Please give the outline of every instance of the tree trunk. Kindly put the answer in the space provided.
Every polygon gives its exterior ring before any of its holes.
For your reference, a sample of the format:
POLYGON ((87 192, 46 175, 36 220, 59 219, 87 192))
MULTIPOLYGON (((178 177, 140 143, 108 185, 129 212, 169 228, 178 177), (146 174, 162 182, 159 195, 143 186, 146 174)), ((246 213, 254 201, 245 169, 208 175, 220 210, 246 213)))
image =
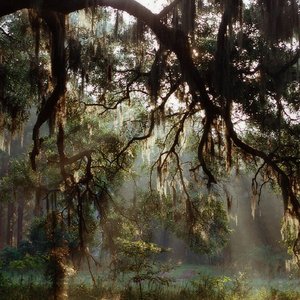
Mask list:
POLYGON ((41 188, 38 186, 37 185, 35 192, 35 202, 34 213, 34 217, 38 217, 42 216, 43 212, 41 201, 41 196, 42 198, 41 192, 41 188))
POLYGON ((13 246, 13 242, 14 238, 13 234, 14 232, 14 222, 15 206, 13 201, 10 201, 8 204, 7 213, 7 217, 6 240, 6 244, 10 246, 13 246))
POLYGON ((60 247, 52 249, 50 256, 50 260, 48 268, 48 274, 50 275, 52 286, 52 292, 54 300, 63 300, 68 299, 66 281, 65 263, 66 257, 66 250, 63 248, 58 248, 60 247))
POLYGON ((5 236, 4 221, 5 223, 4 216, 4 207, 3 203, 0 203, 0 251, 2 250, 5 244, 5 236))
POLYGON ((18 202, 17 220, 17 245, 19 245, 23 238, 23 226, 24 210, 24 206, 25 202, 24 195, 21 195, 21 196, 18 202))

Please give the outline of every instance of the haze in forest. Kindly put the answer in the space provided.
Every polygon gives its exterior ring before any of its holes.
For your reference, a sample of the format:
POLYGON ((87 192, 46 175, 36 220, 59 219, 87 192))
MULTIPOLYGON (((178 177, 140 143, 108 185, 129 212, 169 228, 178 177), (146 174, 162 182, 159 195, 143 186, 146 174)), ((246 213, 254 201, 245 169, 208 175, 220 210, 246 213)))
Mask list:
POLYGON ((152 1, 115 0, 21 1, 0 1, 0 299, 50 299, 175 300, 300 299, 299 280, 300 254, 300 109, 299 102, 300 86, 299 1, 243 0, 210 1, 186 0, 152 1))

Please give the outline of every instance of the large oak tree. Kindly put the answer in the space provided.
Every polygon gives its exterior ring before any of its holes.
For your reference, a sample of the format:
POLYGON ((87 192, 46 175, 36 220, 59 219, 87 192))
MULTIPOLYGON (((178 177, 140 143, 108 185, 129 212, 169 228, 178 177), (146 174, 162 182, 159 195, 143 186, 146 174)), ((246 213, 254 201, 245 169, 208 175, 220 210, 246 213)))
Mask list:
MULTIPOLYGON (((174 120, 172 142, 157 162, 159 174, 169 159, 174 159, 180 171, 178 152, 181 137, 189 119, 198 119, 199 125, 197 147, 198 164, 192 166, 191 171, 201 170, 209 189, 221 179, 218 173, 220 168, 230 169, 234 162, 256 165, 257 172, 253 181, 253 193, 259 194, 258 173, 267 181, 276 182, 281 190, 286 219, 300 220, 299 185, 299 88, 297 63, 300 55, 299 44, 299 5, 296 0, 283 2, 266 0, 256 1, 250 5, 237 0, 217 1, 213 3, 209 1, 177 0, 171 1, 157 14, 133 0, 69 0, 61 1, 51 0, 37 1, 15 0, 0 2, 0 16, 4 17, 22 10, 28 10, 33 35, 36 42, 35 55, 30 63, 34 64, 39 58, 41 39, 48 38, 45 33, 49 33, 49 48, 44 47, 43 51, 48 51, 51 58, 51 73, 47 78, 50 88, 46 93, 39 89, 39 110, 33 132, 33 148, 30 155, 33 170, 38 168, 36 161, 41 152, 43 141, 40 135, 41 126, 49 120, 52 125, 52 130, 57 136, 57 149, 61 173, 68 186, 76 182, 67 170, 67 166, 83 158, 87 161, 85 179, 89 181, 92 151, 87 150, 68 156, 65 149, 65 120, 62 111, 66 104, 71 71, 87 82, 87 74, 97 65, 87 50, 80 52, 82 40, 70 30, 68 18, 74 11, 85 10, 92 15, 93 23, 101 22, 104 15, 99 13, 103 7, 112 8, 109 15, 114 15, 116 36, 103 44, 103 49, 109 45, 113 48, 116 39, 120 45, 127 42, 118 35, 117 21, 122 11, 136 17, 139 42, 150 51, 149 42, 160 48, 150 56, 140 51, 140 63, 122 69, 119 61, 103 60, 101 77, 106 76, 106 82, 99 81, 100 87, 111 93, 117 88, 123 91, 118 98, 114 97, 114 103, 107 104, 104 91, 98 93, 99 99, 97 104, 106 110, 118 107, 122 102, 130 101, 137 85, 143 85, 144 101, 149 103, 149 119, 144 134, 133 136, 119 154, 118 158, 136 141, 145 140, 153 134, 160 115, 174 120), (243 134, 235 124, 238 117, 246 119, 245 129, 253 128, 251 134, 243 134), (182 110, 173 114, 167 104, 175 94, 182 110), (127 73, 121 81, 121 73, 127 73)), ((0 94, 2 111, 9 115, 10 99, 7 95, 4 74, 1 70, 0 94)), ((298 257, 300 253, 300 232, 298 224, 292 244, 294 254, 298 257)), ((192 202, 187 198, 187 213, 193 215, 192 202)), ((5 52, 3 50, 1 67, 5 65, 5 52)), ((95 86, 97 75, 95 71, 91 86, 95 86)), ((99 35, 88 39, 100 40, 99 35)), ((9 36, 2 27, 2 33, 9 36)))

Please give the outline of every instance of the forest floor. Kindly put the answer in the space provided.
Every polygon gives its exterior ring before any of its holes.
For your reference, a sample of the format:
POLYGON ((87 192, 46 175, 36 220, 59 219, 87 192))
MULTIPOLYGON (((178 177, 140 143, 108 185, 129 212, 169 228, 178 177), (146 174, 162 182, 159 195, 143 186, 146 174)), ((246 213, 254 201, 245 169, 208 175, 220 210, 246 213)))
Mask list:
MULTIPOLYGON (((153 280, 144 280, 141 286, 129 276, 123 277, 123 280, 113 280, 100 270, 94 272, 95 284, 94 284, 88 271, 81 271, 76 274, 69 277, 68 282, 68 298, 63 299, 80 300, 88 299, 107 300, 197 300, 271 300, 300 300, 300 277, 294 274, 283 273, 277 274, 259 274, 256 272, 239 272, 228 267, 219 267, 206 265, 188 264, 180 264, 167 273, 157 275, 153 280), (169 279, 160 281, 158 278, 169 279)), ((42 275, 31 273, 25 274, 11 273, 2 275, 11 283, 6 285, 0 281, 0 299, 10 300, 29 299, 27 300, 51 299, 51 292, 49 284, 42 275)))
MULTIPOLYGON (((112 281, 107 279, 105 274, 101 274, 100 279, 102 287, 107 290, 124 290, 128 293, 127 297, 122 296, 120 299, 126 299, 131 300, 135 299, 172 300, 170 299, 187 300, 199 299, 204 300, 232 300, 251 299, 260 300, 300 300, 300 275, 283 272, 275 274, 269 274, 266 270, 265 275, 252 270, 248 272, 240 272, 229 267, 220 267, 207 265, 187 264, 180 264, 166 274, 160 274, 161 277, 170 279, 165 283, 153 280, 154 284, 144 282, 143 287, 144 296, 139 296, 138 288, 138 284, 130 281, 130 277, 123 277, 122 281, 112 283, 112 281)), ((93 284, 87 271, 78 274, 70 280, 70 286, 81 286, 85 288, 93 284)))

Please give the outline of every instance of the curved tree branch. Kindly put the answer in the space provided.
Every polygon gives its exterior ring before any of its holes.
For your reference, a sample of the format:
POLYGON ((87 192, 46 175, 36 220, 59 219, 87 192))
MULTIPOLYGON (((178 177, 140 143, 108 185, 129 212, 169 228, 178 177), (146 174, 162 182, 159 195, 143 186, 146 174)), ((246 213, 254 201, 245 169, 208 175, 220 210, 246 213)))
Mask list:
POLYGON ((237 135, 234 129, 231 119, 225 118, 225 121, 229 136, 237 147, 249 154, 260 158, 275 171, 278 175, 278 182, 281 188, 282 195, 284 203, 284 210, 287 211, 289 210, 289 205, 292 205, 292 212, 296 215, 299 220, 300 218, 300 205, 298 200, 292 189, 292 184, 288 176, 272 159, 272 155, 269 155, 262 151, 254 148, 247 144, 242 141, 237 135))
POLYGON ((205 121, 203 133, 199 144, 198 147, 198 159, 202 168, 204 172, 208 177, 208 181, 207 185, 209 189, 212 183, 217 183, 217 182, 214 176, 208 168, 205 161, 204 156, 204 146, 207 140, 208 140, 208 136, 211 128, 212 122, 212 118, 208 116, 207 117, 205 121))

